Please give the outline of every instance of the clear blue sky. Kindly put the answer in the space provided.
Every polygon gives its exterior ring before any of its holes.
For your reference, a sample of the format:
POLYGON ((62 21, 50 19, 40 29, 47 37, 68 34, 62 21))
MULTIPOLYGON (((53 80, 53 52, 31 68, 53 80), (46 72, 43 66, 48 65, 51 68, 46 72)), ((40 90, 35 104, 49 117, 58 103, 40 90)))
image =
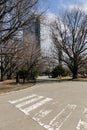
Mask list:
POLYGON ((64 11, 64 9, 72 8, 73 7, 77 5, 79 5, 82 9, 86 10, 87 8, 87 0, 43 0, 43 2, 42 6, 46 8, 48 8, 48 12, 50 13, 57 14, 64 11))

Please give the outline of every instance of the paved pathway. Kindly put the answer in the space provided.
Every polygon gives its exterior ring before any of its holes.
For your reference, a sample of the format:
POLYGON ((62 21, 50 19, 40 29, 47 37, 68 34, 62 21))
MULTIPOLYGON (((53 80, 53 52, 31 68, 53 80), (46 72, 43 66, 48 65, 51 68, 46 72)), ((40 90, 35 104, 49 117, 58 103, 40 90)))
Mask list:
POLYGON ((40 83, 31 88, 30 88, 16 92, 12 92, 7 94, 0 95, 0 130, 87 130, 87 82, 73 82, 69 81, 71 82, 67 82, 45 83, 40 83))

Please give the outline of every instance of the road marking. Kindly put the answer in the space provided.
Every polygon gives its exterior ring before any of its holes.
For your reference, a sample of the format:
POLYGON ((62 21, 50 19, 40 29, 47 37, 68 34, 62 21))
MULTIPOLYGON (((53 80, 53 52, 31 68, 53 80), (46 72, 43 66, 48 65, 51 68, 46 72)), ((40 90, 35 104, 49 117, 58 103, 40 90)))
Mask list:
POLYGON ((76 128, 78 130, 87 130, 87 122, 83 121, 80 119, 76 128))
POLYGON ((54 102, 51 104, 54 105, 58 104, 58 101, 54 102))
POLYGON ((84 111, 84 113, 87 113, 87 108, 85 108, 84 111))
POLYGON ((25 97, 15 100, 11 101, 12 100, 7 101, 10 102, 12 104, 13 104, 26 100, 34 97, 38 95, 33 94, 32 95, 25 97))
POLYGON ((34 117, 32 118, 40 124, 44 124, 39 121, 46 116, 51 112, 53 111, 51 110, 41 110, 37 113, 36 113, 34 117))
POLYGON ((23 106, 34 102, 39 100, 40 99, 45 98, 43 96, 39 96, 35 98, 21 103, 15 106, 18 108, 22 107, 23 106))
POLYGON ((73 111, 76 107, 76 105, 73 105, 69 104, 55 117, 49 124, 50 128, 47 130, 56 129, 54 130, 59 130, 67 119, 71 116, 72 112, 72 109, 73 111))
POLYGON ((85 118, 87 119, 87 108, 85 108, 83 113, 85 114, 85 118))
POLYGON ((27 115, 29 115, 29 112, 39 107, 52 100, 54 99, 51 98, 47 98, 35 104, 24 109, 19 108, 21 109, 20 110, 26 114, 27 115))
MULTIPOLYGON (((64 109, 63 108, 61 112, 60 110, 60 114, 59 112, 48 124, 43 123, 41 120, 46 116, 54 110, 45 110, 43 109, 41 110, 32 117, 32 119, 36 121, 39 125, 48 130, 59 130, 61 128, 65 121, 69 120, 68 119, 71 115, 73 111, 77 106, 78 105, 68 104, 64 109)), ((35 94, 31 94, 33 95, 28 96, 15 100, 11 101, 11 100, 8 101, 12 104, 15 104, 15 107, 19 109, 21 111, 25 113, 25 115, 29 115, 29 111, 30 112, 40 107, 41 106, 42 106, 48 102, 49 102, 53 100, 52 98, 46 98, 43 96, 39 96, 35 94), (23 109, 22 107, 28 104, 33 103, 35 102, 36 101, 38 102, 34 104, 27 107, 23 109), (37 101, 41 99, 42 99, 41 101, 37 101), (22 102, 20 103, 18 102, 22 102), (28 99, 30 100, 27 100, 28 99), (16 103, 17 103, 19 104, 17 104, 16 103)), ((78 129, 76 130, 80 130, 80 126, 83 126, 84 128, 84 130, 87 130, 87 123, 80 120, 76 128, 78 129)), ((54 105, 58 103, 59 102, 53 102, 53 103, 51 102, 51 105, 54 105)), ((86 108, 84 111, 85 114, 86 110, 86 108)))
POLYGON ((76 105, 74 105, 68 104, 59 114, 58 113, 56 117, 53 118, 55 119, 52 119, 48 125, 47 125, 42 126, 48 130, 59 130, 67 119, 71 116, 72 112, 72 109, 73 111, 76 107, 76 105))
MULTIPOLYGON (((76 129, 79 130, 84 129, 82 130, 87 130, 87 122, 85 121, 83 121, 80 119, 77 125, 76 129)), ((87 120, 87 108, 84 108, 84 112, 83 113, 85 117, 85 120, 87 120)))

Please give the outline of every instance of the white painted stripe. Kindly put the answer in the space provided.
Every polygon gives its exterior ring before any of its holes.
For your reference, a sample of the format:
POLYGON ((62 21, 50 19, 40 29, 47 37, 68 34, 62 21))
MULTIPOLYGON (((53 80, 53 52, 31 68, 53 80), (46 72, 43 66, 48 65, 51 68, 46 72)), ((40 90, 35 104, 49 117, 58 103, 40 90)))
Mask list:
POLYGON ((49 129, 50 127, 50 125, 44 125, 44 128, 49 129))
POLYGON ((83 112, 86 119, 87 119, 87 108, 84 108, 84 112, 83 112))
POLYGON ((50 124, 51 126, 53 122, 64 112, 67 108, 70 109, 75 109, 76 107, 76 105, 72 105, 68 104, 56 117, 50 122, 50 124))
POLYGON ((51 120, 53 121, 49 121, 51 122, 47 125, 43 125, 44 128, 48 130, 59 130, 67 119, 71 116, 72 112, 72 109, 73 111, 76 107, 76 105, 72 105, 68 104, 59 114, 58 113, 56 117, 53 117, 55 118, 51 120))
POLYGON ((63 121, 62 123, 61 121, 61 123, 57 129, 55 130, 59 130, 61 128, 65 121, 67 121, 67 119, 71 116, 72 112, 70 112, 63 121))
MULTIPOLYGON (((50 123, 49 125, 53 127, 56 127, 56 129, 55 130, 59 130, 64 123, 71 115, 72 114, 72 111, 71 111, 73 109, 74 110, 76 108, 76 105, 70 105, 69 103, 50 123), (64 117, 64 119, 60 120, 62 114, 64 115, 66 113, 66 116, 64 117), (67 111, 68 110, 68 111, 67 111), (67 113, 66 112, 67 112, 67 113)), ((48 130, 50 130, 49 128, 48 130)))
POLYGON ((53 111, 51 110, 41 110, 37 113, 36 113, 34 117, 32 118, 39 123, 39 124, 42 123, 40 124, 44 124, 39 121, 46 116, 51 112, 53 111))
POLYGON ((43 126, 45 124, 43 123, 39 121, 40 122, 38 122, 40 126, 43 126))
POLYGON ((48 130, 55 130, 53 128, 49 128, 48 130))
POLYGON ((84 108, 84 113, 83 111, 84 114, 87 113, 87 108, 84 108))
POLYGON ((25 97, 15 100, 11 101, 12 100, 7 101, 10 102, 12 104, 13 104, 26 100, 34 97, 38 95, 32 94, 34 95, 32 95, 25 97))
POLYGON ((77 130, 81 130, 82 127, 84 129, 82 130, 87 130, 87 122, 83 121, 80 119, 76 128, 77 130))
POLYGON ((45 98, 42 96, 38 96, 40 97, 37 97, 33 99, 23 102, 15 106, 18 108, 19 108, 26 105, 34 102, 39 100, 40 99, 45 98))
POLYGON ((20 110, 26 114, 27 116, 29 113, 29 112, 43 105, 47 102, 51 101, 53 99, 49 98, 47 98, 43 100, 27 108, 23 109, 20 108, 20 110))

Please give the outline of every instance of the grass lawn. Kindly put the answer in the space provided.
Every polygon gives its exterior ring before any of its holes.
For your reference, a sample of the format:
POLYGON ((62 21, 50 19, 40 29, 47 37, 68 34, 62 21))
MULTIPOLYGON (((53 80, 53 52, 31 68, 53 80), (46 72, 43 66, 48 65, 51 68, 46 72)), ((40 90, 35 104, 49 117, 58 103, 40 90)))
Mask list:
POLYGON ((72 79, 72 77, 66 76, 67 77, 62 77, 61 80, 66 80, 79 81, 87 81, 87 78, 82 78, 72 79))
POLYGON ((15 91, 23 89, 30 87, 32 87, 32 86, 36 84, 34 83, 30 83, 20 84, 16 84, 16 81, 14 80, 6 80, 2 82, 0 82, 0 94, 9 92, 14 91, 15 91))

